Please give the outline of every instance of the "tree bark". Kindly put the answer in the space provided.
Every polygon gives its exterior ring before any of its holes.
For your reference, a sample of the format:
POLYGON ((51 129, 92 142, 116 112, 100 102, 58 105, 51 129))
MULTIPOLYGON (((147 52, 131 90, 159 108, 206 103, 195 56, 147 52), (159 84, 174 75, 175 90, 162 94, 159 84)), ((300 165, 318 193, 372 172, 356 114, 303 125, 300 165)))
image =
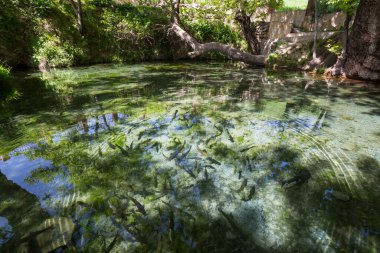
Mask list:
POLYGON ((315 1, 313 0, 308 0, 308 4, 305 12, 305 16, 312 16, 313 12, 314 14, 315 6, 315 1))
POLYGON ((308 0, 308 4, 306 9, 304 19, 302 23, 302 27, 305 28, 306 28, 309 23, 310 20, 311 22, 311 18, 315 10, 315 1, 313 0, 308 0))
POLYGON ((344 42, 343 53, 341 54, 346 55, 347 53, 348 46, 349 40, 349 25, 351 21, 352 17, 353 16, 349 13, 346 13, 346 16, 344 24, 344 34, 345 32, 344 38, 344 42))
POLYGON ((349 38, 346 55, 346 59, 344 63, 343 70, 344 74, 348 77, 356 79, 380 80, 380 0, 361 0, 358 7, 351 33, 349 38))
POLYGON ((244 10, 238 10, 235 15, 235 19, 240 25, 242 29, 243 33, 244 36, 248 44, 248 51, 254 54, 260 54, 261 52, 261 48, 260 43, 256 35, 256 28, 254 24, 252 24, 251 20, 251 16, 246 14, 244 10))
POLYGON ((194 58, 209 52, 218 52, 224 54, 228 58, 232 60, 240 61, 252 65, 264 65, 266 56, 262 55, 254 55, 249 53, 243 52, 233 47, 220 43, 216 42, 204 43, 200 43, 188 33, 183 29, 182 29, 180 25, 179 8, 180 0, 177 0, 172 6, 172 22, 170 30, 171 31, 190 47, 193 51, 189 52, 188 55, 192 58, 194 58))
POLYGON ((336 63, 325 73, 327 73, 331 74, 333 76, 339 76, 344 74, 343 71, 343 66, 344 66, 346 62, 348 49, 349 39, 349 23, 351 22, 352 16, 350 13, 346 13, 346 17, 344 25, 344 38, 343 49, 341 54, 338 58, 336 63))
POLYGON ((82 36, 83 31, 83 27, 82 8, 82 4, 81 0, 77 0, 77 3, 73 1, 75 0, 69 0, 74 10, 76 16, 77 24, 77 29, 80 35, 81 34, 82 36))
POLYGON ((316 5, 317 7, 317 0, 314 0, 314 34, 313 51, 313 60, 316 60, 317 56, 317 42, 318 26, 318 19, 316 5))

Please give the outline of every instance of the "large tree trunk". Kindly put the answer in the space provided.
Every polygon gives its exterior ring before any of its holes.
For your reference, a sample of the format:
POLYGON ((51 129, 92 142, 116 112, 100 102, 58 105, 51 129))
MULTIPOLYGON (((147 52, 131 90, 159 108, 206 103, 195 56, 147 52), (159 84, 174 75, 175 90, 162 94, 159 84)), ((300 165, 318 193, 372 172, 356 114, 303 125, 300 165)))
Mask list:
POLYGON ((190 47, 193 51, 187 54, 192 58, 205 54, 209 52, 218 52, 223 54, 232 60, 240 61, 252 65, 264 65, 266 56, 262 55, 254 55, 249 53, 243 52, 233 47, 220 43, 215 42, 205 43, 200 43, 188 33, 180 27, 179 8, 180 0, 177 0, 172 6, 172 24, 170 30, 175 34, 190 47))
POLYGON ((317 57, 317 43, 318 27, 318 21, 317 8, 316 10, 317 4, 317 0, 314 0, 314 33, 313 50, 313 60, 315 61, 317 57))
POLYGON ((77 0, 77 2, 74 2, 74 0, 70 0, 70 2, 74 10, 76 16, 77 24, 77 29, 80 35, 81 34, 82 36, 83 31, 83 27, 82 8, 82 4, 81 0, 77 0))
POLYGON ((361 0, 359 4, 350 36, 347 49, 347 57, 343 69, 344 72, 347 77, 359 79, 380 80, 380 0, 361 0))
POLYGON ((315 0, 308 0, 308 4, 306 9, 304 19, 302 25, 303 28, 306 28, 309 23, 310 25, 310 22, 314 13, 315 9, 315 0))
POLYGON ((240 25, 242 29, 243 34, 248 44, 248 49, 251 53, 256 54, 260 54, 261 52, 261 48, 260 43, 256 35, 256 28, 254 24, 252 24, 251 20, 251 16, 246 14, 244 10, 238 10, 235 15, 235 19, 240 25))
POLYGON ((314 14, 315 6, 315 1, 313 0, 308 0, 308 4, 305 12, 305 16, 312 16, 313 12, 314 14))
POLYGON ((339 76, 343 74, 343 66, 345 65, 347 58, 348 47, 349 41, 349 23, 351 22, 352 16, 351 14, 347 13, 344 25, 344 30, 345 28, 344 34, 344 38, 343 49, 341 54, 338 58, 336 64, 335 62, 334 66, 329 69, 326 73, 328 73, 332 75, 333 76, 339 76))
POLYGON ((344 24, 344 42, 342 55, 343 53, 344 57, 347 53, 349 41, 349 25, 351 21, 352 17, 353 16, 349 13, 346 13, 346 16, 344 24))

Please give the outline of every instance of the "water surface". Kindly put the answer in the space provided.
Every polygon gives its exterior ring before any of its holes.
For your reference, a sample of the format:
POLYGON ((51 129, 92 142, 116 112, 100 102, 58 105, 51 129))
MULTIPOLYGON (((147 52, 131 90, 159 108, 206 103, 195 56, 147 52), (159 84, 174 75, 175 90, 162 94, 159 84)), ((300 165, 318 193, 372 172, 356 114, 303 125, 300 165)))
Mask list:
POLYGON ((48 74, 19 73, 0 103, 0 244, 4 251, 39 249, 43 251, 126 252, 376 252, 380 250, 380 98, 380 88, 373 84, 362 82, 347 83, 310 77, 303 73, 271 72, 260 69, 241 69, 219 63, 192 63, 170 64, 159 63, 122 66, 97 66, 54 71, 48 74))

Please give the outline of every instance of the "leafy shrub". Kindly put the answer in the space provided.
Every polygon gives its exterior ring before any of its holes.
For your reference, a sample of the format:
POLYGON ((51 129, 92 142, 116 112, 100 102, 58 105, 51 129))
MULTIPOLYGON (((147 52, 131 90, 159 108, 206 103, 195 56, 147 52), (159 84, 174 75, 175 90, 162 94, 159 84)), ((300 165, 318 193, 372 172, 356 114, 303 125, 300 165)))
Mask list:
POLYGON ((229 26, 220 21, 197 20, 192 21, 185 22, 187 27, 195 38, 200 41, 204 42, 208 42, 215 41, 223 43, 237 45, 240 47, 243 40, 239 33, 237 31, 233 31, 229 26))
MULTIPOLYGON (((0 65, 0 109, 8 103, 19 98, 20 97, 20 93, 11 85, 11 78, 10 69, 4 66, 0 65)), ((0 114, 4 113, 4 111, 3 110, 0 114)), ((1 119, 3 115, 1 115, 0 119, 1 121, 1 119)))
POLYGON ((110 6, 113 2, 113 0, 92 0, 88 1, 89 4, 99 7, 106 7, 110 6))
POLYGON ((167 43, 166 32, 165 26, 169 23, 169 19, 162 9, 158 8, 143 6, 134 6, 126 4, 117 6, 114 10, 104 10, 101 15, 100 21, 95 29, 98 29, 102 36, 101 40, 107 41, 109 43, 101 43, 108 45, 107 51, 110 54, 108 59, 113 62, 130 61, 136 61, 149 58, 153 55, 155 50, 167 51, 163 49, 167 43))
POLYGON ((2 84, 8 82, 10 78, 10 72, 9 68, 5 67, 1 65, 0 66, 0 83, 2 84))
POLYGON ((326 44, 325 47, 328 51, 338 56, 340 55, 343 49, 343 46, 341 42, 339 41, 335 41, 332 39, 328 39, 326 44))
POLYGON ((39 39, 34 49, 35 52, 33 57, 36 63, 47 62, 50 67, 65 67, 70 66, 74 64, 74 60, 83 53, 81 50, 75 47, 69 43, 62 42, 58 36, 54 35, 47 34, 43 34, 39 39))

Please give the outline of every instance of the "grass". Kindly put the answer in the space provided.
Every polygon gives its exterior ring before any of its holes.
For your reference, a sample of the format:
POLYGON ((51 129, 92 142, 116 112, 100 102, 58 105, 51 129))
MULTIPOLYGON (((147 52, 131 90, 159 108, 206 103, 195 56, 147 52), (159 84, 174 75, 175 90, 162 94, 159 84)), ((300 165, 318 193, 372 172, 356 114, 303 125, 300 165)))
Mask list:
POLYGON ((306 0, 284 0, 284 6, 279 9, 279 11, 283 11, 300 10, 305 10, 307 6, 308 1, 306 0))

